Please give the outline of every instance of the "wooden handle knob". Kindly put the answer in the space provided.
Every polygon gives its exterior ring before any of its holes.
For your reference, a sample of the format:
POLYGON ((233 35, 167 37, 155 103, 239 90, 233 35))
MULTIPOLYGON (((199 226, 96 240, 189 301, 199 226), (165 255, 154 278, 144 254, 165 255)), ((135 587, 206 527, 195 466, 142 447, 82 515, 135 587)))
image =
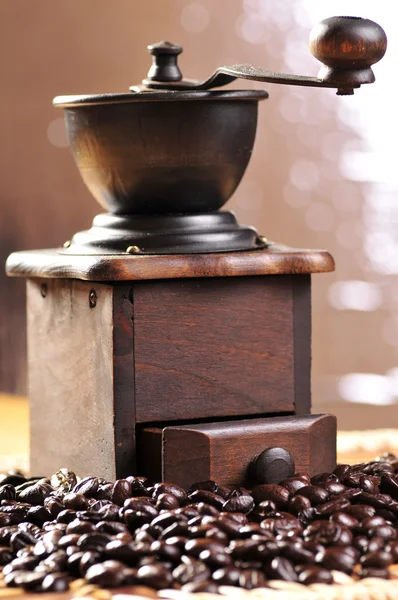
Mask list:
POLYGON ((270 447, 257 456, 253 458, 249 466, 249 478, 254 482, 258 484, 273 483, 277 484, 281 481, 294 475, 295 469, 295 465, 293 457, 286 449, 279 447, 270 447))
POLYGON ((350 85, 356 85, 366 83, 372 83, 375 79, 371 66, 382 58, 386 52, 387 42, 386 34, 380 25, 370 20, 356 17, 330 17, 322 21, 312 29, 310 36, 310 51, 324 65, 317 76, 324 81, 334 83, 343 90, 348 89, 350 85))

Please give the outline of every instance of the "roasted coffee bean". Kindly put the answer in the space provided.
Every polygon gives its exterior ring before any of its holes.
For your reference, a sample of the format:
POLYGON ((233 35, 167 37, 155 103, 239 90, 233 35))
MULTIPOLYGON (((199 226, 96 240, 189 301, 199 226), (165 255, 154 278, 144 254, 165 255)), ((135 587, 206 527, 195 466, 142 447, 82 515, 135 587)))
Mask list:
POLYGON ((220 543, 218 543, 214 540, 210 538, 195 538, 195 539, 187 541, 184 548, 185 552, 188 556, 198 557, 200 553, 204 550, 210 550, 208 549, 216 550, 220 552, 224 552, 224 546, 220 543))
POLYGON ((54 572, 46 575, 42 582, 41 587, 42 592, 63 592, 68 590, 69 588, 68 574, 63 572, 54 572))
POLYGON ((184 585, 190 582, 199 581, 205 581, 209 579, 211 575, 211 571, 209 569, 205 564, 198 560, 194 560, 190 560, 182 563, 173 570, 172 576, 175 581, 181 585, 184 585))
POLYGON ((111 535, 103 533, 97 532, 91 532, 83 535, 78 540, 77 545, 83 552, 88 550, 100 552, 112 539, 111 535))
POLYGON ((105 484, 99 485, 96 495, 97 500, 111 500, 112 497, 113 485, 112 483, 109 483, 105 484))
POLYGON ((132 496, 132 484, 126 479, 119 479, 114 483, 111 494, 111 499, 114 504, 121 506, 123 506, 125 501, 132 496))
POLYGON ((8 564, 12 559, 13 558, 13 554, 10 548, 4 546, 0 546, 0 566, 3 566, 8 564))
POLYGON ((252 493, 253 498, 256 504, 260 504, 261 502, 269 500, 273 502, 277 509, 284 510, 287 508, 290 496, 289 491, 285 488, 276 484, 263 484, 253 488, 252 493))
POLYGON ((59 514, 61 512, 64 510, 64 506, 60 500, 52 496, 47 496, 44 501, 43 506, 48 510, 51 515, 52 518, 56 518, 59 514))
MULTIPOLYGON (((393 498, 394 500, 398 501, 398 483, 397 478, 390 474, 383 474, 381 478, 380 490, 382 494, 387 494, 393 498)), ((0 489, 0 499, 1 497, 1 487, 0 489)))
POLYGON ((333 472, 338 478, 340 480, 349 472, 351 468, 350 465, 346 464, 340 464, 338 465, 337 465, 333 472))
POLYGON ((296 564, 311 564, 315 562, 315 554, 309 550, 305 548, 299 543, 288 543, 283 547, 281 549, 281 553, 293 563, 296 564))
POLYGON ((291 561, 290 561, 285 557, 275 557, 271 562, 266 568, 266 572, 267 576, 271 579, 277 579, 281 580, 286 581, 296 582, 298 578, 297 574, 291 561))
POLYGON ((368 578, 379 578, 388 579, 389 577, 389 573, 387 569, 379 568, 364 568, 359 571, 359 576, 361 579, 368 578))
POLYGON ((123 584, 125 568, 123 564, 117 561, 109 560, 102 563, 96 564, 90 567, 87 571, 85 575, 86 580, 90 583, 105 587, 116 587, 123 584))
POLYGON ((12 470, 7 473, 3 474, 0 475, 0 485, 4 485, 9 484, 13 485, 14 487, 19 485, 22 484, 27 481, 25 476, 21 472, 13 470, 12 470))
POLYGON ((110 559, 114 560, 119 561, 129 566, 136 566, 137 563, 140 556, 140 552, 133 543, 125 543, 121 540, 111 540, 103 549, 103 553, 106 559, 110 559))
POLYGON ((323 503, 327 501, 329 497, 329 493, 323 488, 316 486, 310 485, 312 486, 307 486, 300 488, 299 493, 300 496, 304 496, 310 500, 312 507, 323 503))
POLYGON ((386 547, 386 540, 381 537, 374 536, 369 540, 368 541, 368 546, 367 544, 366 552, 371 553, 376 552, 380 550, 384 550, 386 547))
POLYGON ((44 525, 44 523, 52 520, 52 516, 50 512, 43 506, 33 506, 27 511, 27 515, 26 517, 28 521, 40 527, 44 525))
POLYGON ((182 586, 182 591, 188 593, 216 593, 219 587, 213 582, 209 580, 205 580, 203 581, 197 581, 188 583, 182 586))
POLYGON ((76 511, 75 511, 71 509, 65 509, 58 513, 58 514, 56 518, 58 523, 63 523, 67 524, 74 520, 76 517, 76 511))
POLYGON ((102 520, 95 524, 95 529, 100 532, 115 535, 119 533, 123 533, 127 532, 127 526, 123 523, 116 521, 102 521, 102 520))
POLYGON ((292 495, 296 494, 299 490, 299 489, 308 485, 308 482, 303 480, 302 478, 298 478, 293 476, 283 480, 279 482, 279 485, 284 488, 288 490, 288 492, 292 495))
POLYGON ((42 582, 43 581, 46 573, 34 572, 20 572, 20 574, 15 576, 14 584, 19 587, 26 591, 40 591, 42 582))
POLYGON ((309 499, 305 497, 298 494, 289 499, 288 510, 295 515, 297 515, 302 511, 311 507, 311 503, 309 499))
POLYGON ((166 482, 158 483, 154 486, 153 494, 152 494, 155 499, 161 494, 166 493, 175 496, 178 501, 180 506, 183 506, 187 501, 187 495, 185 490, 179 486, 166 482))
POLYGON ((311 485, 316 486, 322 486, 327 483, 331 481, 336 481, 339 479, 338 478, 335 474, 331 473, 319 473, 321 474, 314 475, 310 480, 311 485))
POLYGON ((320 487, 322 487, 328 492, 330 496, 335 496, 340 494, 344 492, 346 488, 345 487, 340 481, 335 480, 331 480, 326 482, 320 487))
POLYGON ((366 518, 375 515, 376 509, 369 505, 358 504, 356 505, 352 505, 347 508, 343 511, 355 518, 359 521, 361 521, 366 518))
POLYGON ((391 553, 381 550, 379 550, 374 552, 370 552, 362 557, 360 561, 363 568, 383 568, 387 567, 393 563, 393 557, 391 553))
POLYGON ((95 525, 89 521, 81 520, 76 518, 68 524, 66 530, 66 534, 83 534, 88 533, 95 530, 95 525))
POLYGON ((298 582, 307 585, 315 584, 319 583, 324 584, 333 584, 333 578, 331 572, 328 570, 314 565, 307 568, 300 572, 298 579, 298 582))
POLYGON ((189 528, 187 523, 181 522, 176 522, 171 525, 165 529, 163 531, 159 536, 158 540, 165 540, 172 537, 179 536, 188 536, 189 532, 189 528))
POLYGON ((73 487, 72 492, 81 494, 89 498, 95 498, 99 487, 99 482, 98 478, 92 477, 85 477, 73 487))
POLYGON ((225 568, 218 569, 213 573, 212 578, 215 583, 220 586, 222 585, 229 586, 235 586, 239 585, 240 577, 242 573, 241 569, 234 567, 229 567, 225 568))
POLYGON ((13 553, 16 554, 18 550, 26 547, 36 543, 37 541, 35 537, 31 533, 20 531, 18 531, 11 535, 10 542, 10 546, 13 553))
POLYGON ((396 540, 398 536, 397 535, 397 530, 390 525, 384 524, 386 525, 380 525, 375 527, 368 530, 369 537, 373 537, 375 536, 383 538, 385 540, 396 540))
POLYGON ((212 492, 217 494, 218 492, 218 486, 216 482, 212 480, 207 480, 205 481, 196 483, 189 488, 188 493, 189 494, 197 490, 204 490, 212 492))
POLYGON ((351 574, 356 562, 355 558, 347 548, 343 547, 339 548, 329 547, 317 554, 315 558, 316 562, 328 569, 342 571, 347 574, 351 574))
POLYGON ((82 494, 70 492, 64 495, 63 499, 63 503, 66 509, 71 509, 77 511, 82 511, 88 509, 88 502, 86 497, 82 494))
POLYGON ((84 551, 79 562, 79 572, 82 577, 84 577, 89 568, 94 565, 101 562, 101 553, 92 550, 84 551))
POLYGON ((199 503, 205 503, 215 507, 217 510, 222 510, 225 501, 223 497, 219 495, 209 491, 205 490, 197 490, 189 494, 188 498, 190 502, 199 503))
MULTIPOLYGON (((49 555, 49 556, 40 562, 39 566, 46 568, 52 572, 59 571, 63 571, 66 569, 68 561, 68 556, 64 550, 58 550, 49 555)), ((36 571, 38 568, 36 566, 36 571)))
POLYGON ((330 516, 337 512, 341 512, 350 506, 350 501, 346 499, 339 499, 335 498, 326 502, 319 506, 317 506, 316 511, 319 516, 326 517, 330 516))
POLYGON ((179 503, 177 498, 174 495, 165 493, 164 494, 160 494, 157 498, 156 504, 156 508, 159 510, 171 510, 176 509, 179 507, 179 503))
POLYGON ((17 493, 17 498, 20 502, 24 502, 35 505, 43 505, 45 498, 52 492, 52 488, 50 485, 43 483, 34 483, 36 484, 30 485, 23 490, 17 493))
POLYGON ((226 512, 240 512, 246 514, 250 513, 254 506, 254 501, 252 497, 248 495, 238 495, 230 498, 222 505, 222 510, 226 512))
POLYGON ((16 496, 16 492, 14 486, 10 484, 0 485, 0 501, 3 500, 15 500, 16 496))
MULTIPOLYGON (((221 530, 216 527, 214 527, 210 529, 205 533, 205 537, 207 537, 222 543, 227 546, 229 537, 228 536, 225 532, 221 530)), ((238 535, 240 538, 242 528, 240 528, 239 531, 238 535)))
POLYGON ((351 529, 356 528, 359 526, 359 521, 353 516, 345 512, 342 512, 338 511, 336 512, 330 516, 330 520, 331 520, 341 525, 351 529))
POLYGON ((137 572, 137 582, 141 585, 145 585, 152 588, 157 589, 162 589, 167 588, 171 586, 173 582, 173 577, 170 571, 166 569, 163 565, 159 564, 155 565, 148 565, 140 567, 137 572))
POLYGON ((51 486, 55 489, 66 493, 70 492, 77 483, 76 474, 66 468, 62 468, 52 476, 50 480, 51 486))

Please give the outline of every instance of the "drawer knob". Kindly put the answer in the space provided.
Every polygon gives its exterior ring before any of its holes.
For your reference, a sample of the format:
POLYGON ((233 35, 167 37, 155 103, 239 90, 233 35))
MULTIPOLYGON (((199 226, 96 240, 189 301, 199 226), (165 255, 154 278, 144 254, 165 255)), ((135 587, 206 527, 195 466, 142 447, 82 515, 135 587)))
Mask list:
POLYGON ((279 447, 271 447, 266 449, 261 453, 253 458, 249 466, 249 476, 252 481, 259 484, 272 483, 278 483, 283 480, 294 475, 295 469, 295 465, 293 457, 290 452, 283 448, 279 447))

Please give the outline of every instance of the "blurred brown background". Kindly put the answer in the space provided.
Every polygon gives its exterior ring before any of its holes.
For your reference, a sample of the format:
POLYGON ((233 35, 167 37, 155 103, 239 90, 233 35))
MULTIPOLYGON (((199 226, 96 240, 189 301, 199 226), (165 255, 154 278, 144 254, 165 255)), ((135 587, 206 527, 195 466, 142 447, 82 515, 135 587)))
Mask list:
MULTIPOLYGON (((51 106, 51 99, 58 94, 126 91, 129 85, 140 82, 150 66, 146 45, 166 38, 185 47, 180 61, 185 77, 206 78, 218 65, 248 62, 271 69, 316 75, 319 65, 309 54, 307 44, 309 30, 319 19, 336 14, 353 14, 378 20, 389 36, 388 56, 375 68, 377 85, 364 87, 351 98, 337 98, 333 91, 269 85, 270 99, 261 104, 257 141, 247 175, 227 207, 236 211, 241 222, 252 224, 269 239, 300 247, 326 248, 336 257, 337 273, 313 277, 313 397, 315 408, 338 413, 343 427, 393 426, 397 416, 398 364, 398 219, 396 193, 398 181, 393 144, 397 131, 395 76, 398 48, 389 24, 395 22, 395 4, 387 1, 311 0, 170 0, 166 2, 129 0, 1 0, 0 193, 0 260, 2 265, 12 250, 59 246, 76 231, 87 227, 100 210, 81 181, 66 143, 62 113, 51 106)), ((0 390, 20 394, 26 394, 24 281, 8 279, 0 269, 0 390)), ((241 83, 237 87, 260 87, 241 83)))

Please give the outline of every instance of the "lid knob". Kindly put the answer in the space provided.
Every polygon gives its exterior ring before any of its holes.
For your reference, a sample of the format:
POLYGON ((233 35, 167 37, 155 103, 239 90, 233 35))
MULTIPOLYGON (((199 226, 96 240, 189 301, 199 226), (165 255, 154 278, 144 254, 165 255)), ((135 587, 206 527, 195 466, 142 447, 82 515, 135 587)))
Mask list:
POLYGON ((162 41, 148 46, 148 50, 153 58, 153 62, 147 76, 147 80, 162 82, 169 82, 180 81, 182 78, 182 74, 177 63, 177 57, 182 51, 182 47, 166 41, 162 41))

